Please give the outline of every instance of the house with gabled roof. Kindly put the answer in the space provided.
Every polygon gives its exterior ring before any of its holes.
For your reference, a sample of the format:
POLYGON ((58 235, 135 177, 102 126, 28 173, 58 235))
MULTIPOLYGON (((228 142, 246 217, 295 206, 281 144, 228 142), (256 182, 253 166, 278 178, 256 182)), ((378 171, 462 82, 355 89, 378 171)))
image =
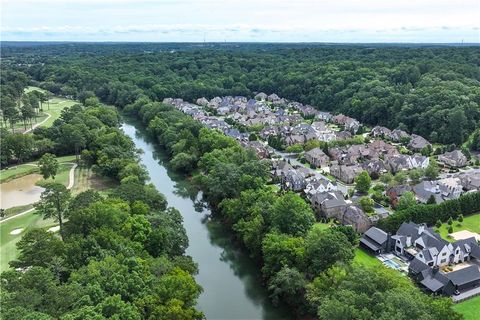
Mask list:
POLYGON ((313 165, 318 168, 328 166, 329 161, 329 157, 324 153, 322 149, 318 148, 315 148, 305 153, 305 160, 309 163, 313 165))
POLYGON ((451 152, 447 152, 438 156, 438 163, 447 167, 454 168, 458 168, 463 167, 467 165, 468 161, 467 157, 459 150, 455 150, 451 152))

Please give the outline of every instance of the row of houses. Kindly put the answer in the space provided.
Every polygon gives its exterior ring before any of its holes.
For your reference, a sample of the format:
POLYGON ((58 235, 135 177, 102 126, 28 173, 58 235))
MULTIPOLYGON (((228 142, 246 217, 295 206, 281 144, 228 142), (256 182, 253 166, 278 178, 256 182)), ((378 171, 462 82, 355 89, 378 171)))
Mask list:
POLYGON ((376 255, 380 254, 391 253, 408 262, 409 275, 426 291, 433 293, 451 296, 461 294, 468 296, 469 291, 475 294, 476 290, 470 291, 480 286, 480 247, 475 237, 457 240, 453 242, 448 242, 432 229, 423 224, 417 224, 410 222, 404 222, 397 231, 395 235, 391 235, 376 227, 369 228, 363 235, 360 241, 361 246, 376 255))

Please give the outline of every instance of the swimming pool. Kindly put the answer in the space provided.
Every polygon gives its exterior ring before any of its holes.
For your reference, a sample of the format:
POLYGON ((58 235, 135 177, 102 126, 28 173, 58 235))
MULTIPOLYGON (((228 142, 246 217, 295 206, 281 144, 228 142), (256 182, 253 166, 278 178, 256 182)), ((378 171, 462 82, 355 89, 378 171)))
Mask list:
POLYGON ((398 270, 402 267, 394 261, 392 260, 385 260, 383 263, 389 267, 394 269, 398 270))

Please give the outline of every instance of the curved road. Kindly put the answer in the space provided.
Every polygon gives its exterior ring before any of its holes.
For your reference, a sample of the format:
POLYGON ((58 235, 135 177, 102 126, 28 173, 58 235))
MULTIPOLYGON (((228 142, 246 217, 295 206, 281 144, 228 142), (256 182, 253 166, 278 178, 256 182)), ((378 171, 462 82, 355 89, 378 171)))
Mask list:
MULTIPOLYGON (((75 163, 65 163, 68 164, 72 164, 72 167, 69 172, 69 183, 67 187, 67 189, 71 189, 73 187, 74 183, 74 172, 78 165, 75 163)), ((25 211, 17 214, 13 216, 0 220, 0 224, 11 219, 13 219, 26 214, 35 210, 36 209, 32 208, 30 209, 25 211)))

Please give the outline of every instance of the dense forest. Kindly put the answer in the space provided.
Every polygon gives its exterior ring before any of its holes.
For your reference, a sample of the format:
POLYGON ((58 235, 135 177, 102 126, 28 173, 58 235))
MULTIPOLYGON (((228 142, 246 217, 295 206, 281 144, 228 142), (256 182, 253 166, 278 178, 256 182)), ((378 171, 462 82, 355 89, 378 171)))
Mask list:
MULTIPOLYGON (((48 44, 40 46, 6 46, 1 54, 5 65, 28 74, 53 93, 82 98, 93 92, 105 103, 122 107, 134 101, 142 94, 157 101, 167 97, 179 97, 189 100, 204 96, 208 98, 226 95, 251 95, 256 92, 276 93, 283 97, 312 105, 320 109, 350 115, 367 124, 399 128, 422 135, 433 142, 461 145, 477 129, 480 118, 480 73, 479 47, 425 46, 348 46, 232 44, 226 45, 175 44, 153 45, 48 44)), ((1 81, 12 81, 12 76, 6 71, 1 81)))
MULTIPOLYGON (((91 167, 96 174, 108 177, 116 183, 110 191, 100 193, 94 190, 85 191, 74 196, 63 184, 54 181, 46 183, 39 202, 35 204, 36 213, 59 222, 59 235, 38 228, 28 229, 17 244, 19 253, 18 258, 10 263, 11 269, 0 274, 1 306, 1 319, 69 319, 203 319, 203 314, 195 309, 196 301, 202 289, 194 280, 198 267, 185 253, 188 243, 180 212, 173 208, 169 208, 164 196, 157 191, 153 185, 147 184, 148 174, 139 163, 138 153, 132 141, 119 129, 119 114, 115 108, 103 105, 95 98, 63 110, 60 118, 49 128, 38 128, 31 134, 12 133, 6 128, 1 128, 1 143, 2 165, 40 158, 44 164, 56 160, 53 155, 82 154, 77 160, 83 167, 91 167)), ((24 89, 19 79, 17 88, 20 93, 24 89)), ((14 91, 15 87, 5 88, 14 91)))

